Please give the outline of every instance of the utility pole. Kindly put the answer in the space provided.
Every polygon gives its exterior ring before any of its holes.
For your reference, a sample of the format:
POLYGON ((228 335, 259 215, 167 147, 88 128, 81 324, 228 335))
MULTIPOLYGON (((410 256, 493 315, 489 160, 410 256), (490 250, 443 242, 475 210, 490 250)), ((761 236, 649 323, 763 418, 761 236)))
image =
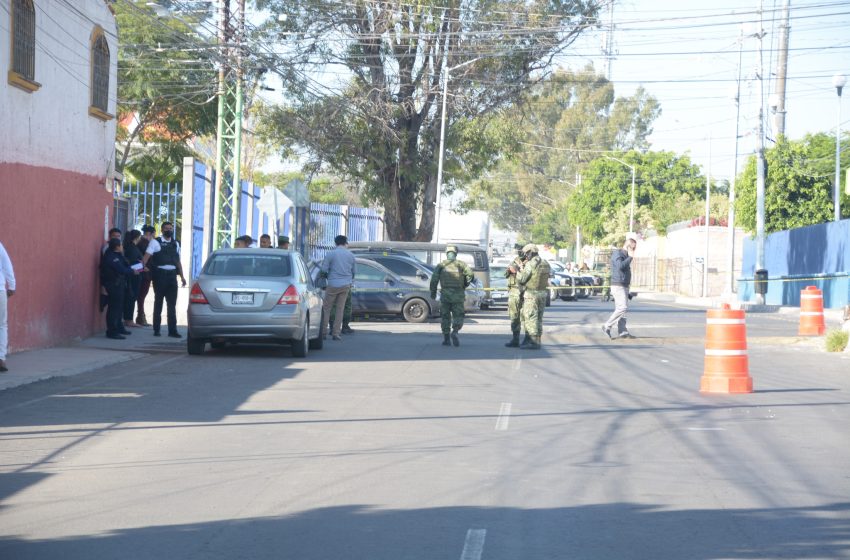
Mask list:
POLYGON ((774 130, 776 134, 776 141, 785 134, 785 126, 786 112, 785 108, 787 65, 788 58, 790 19, 790 0, 786 0, 784 4, 783 13, 783 20, 780 27, 779 46, 779 55, 776 86, 776 93, 777 103, 775 108, 774 123, 774 130))
POLYGON ((706 181, 705 216, 705 237, 703 263, 702 294, 703 299, 708 296, 708 270, 709 252, 710 230, 710 195, 711 173, 712 141, 712 136, 710 132, 709 137, 709 152, 706 181))
POLYGON ((736 88, 734 98, 736 117, 735 115, 733 166, 733 172, 730 179, 728 220, 728 233, 727 264, 728 268, 727 283, 725 292, 729 296, 735 293, 735 221, 736 179, 738 168, 739 129, 742 56, 744 34, 742 27, 739 42, 739 52, 736 88))
POLYGON ((612 65, 614 57, 614 0, 609 1, 609 25, 607 31, 603 32, 602 41, 603 65, 604 63, 603 72, 609 82, 610 82, 612 77, 612 65))
MULTIPOLYGON (((758 55, 758 68, 757 72, 759 81, 757 148, 757 197, 756 220, 756 271, 764 269, 765 259, 764 251, 765 241, 765 169, 764 146, 764 90, 763 67, 763 38, 765 34, 763 29, 762 12, 763 4, 760 0, 759 7, 758 38, 759 42, 758 55)), ((762 305, 766 302, 763 294, 756 294, 756 303, 762 305)))
POLYGON ((241 141, 243 104, 242 47, 244 32, 245 0, 236 0, 236 11, 232 14, 230 0, 219 0, 219 28, 218 35, 223 61, 219 69, 218 88, 218 114, 216 156, 216 177, 215 181, 216 207, 214 222, 215 232, 213 242, 213 249, 233 246, 238 233, 241 192, 241 141), (236 20, 236 29, 233 28, 232 20, 236 20), (232 46, 235 38, 236 48, 232 46))

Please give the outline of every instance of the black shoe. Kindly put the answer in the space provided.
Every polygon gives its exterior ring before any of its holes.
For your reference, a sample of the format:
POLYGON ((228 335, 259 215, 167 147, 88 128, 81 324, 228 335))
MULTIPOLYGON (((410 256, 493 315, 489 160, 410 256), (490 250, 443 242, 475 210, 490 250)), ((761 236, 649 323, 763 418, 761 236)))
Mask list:
POLYGON ((603 332, 607 335, 609 339, 611 339, 613 338, 611 334, 611 332, 609 328, 606 328, 604 325, 601 327, 603 332))
POLYGON ((155 330, 154 332, 153 330, 153 336, 158 337, 162 336, 159 330, 155 330))
POLYGON ((460 345, 457 331, 453 331, 450 336, 451 336, 451 341, 453 346, 457 347, 460 345))
POLYGON ((127 330, 122 330, 124 331, 119 331, 119 334, 126 335, 131 335, 132 333, 131 331, 127 330))
POLYGON ((510 342, 506 343, 505 346, 508 347, 519 347, 520 345, 519 339, 519 335, 515 335, 510 342))
POLYGON ((444 335, 444 339, 442 343, 442 345, 446 346, 450 346, 451 345, 450 336, 448 335, 444 335))
POLYGON ((331 340, 340 341, 342 340, 342 337, 338 335, 333 335, 331 340))
POLYGON ((127 339, 125 338, 127 337, 120 335, 122 334, 107 334, 106 337, 110 339, 123 340, 127 339))
POLYGON ((178 332, 169 332, 168 335, 168 337, 175 338, 182 338, 182 335, 178 332))
POLYGON ((352 334, 355 332, 350 326, 344 325, 343 324, 341 331, 342 334, 352 334))

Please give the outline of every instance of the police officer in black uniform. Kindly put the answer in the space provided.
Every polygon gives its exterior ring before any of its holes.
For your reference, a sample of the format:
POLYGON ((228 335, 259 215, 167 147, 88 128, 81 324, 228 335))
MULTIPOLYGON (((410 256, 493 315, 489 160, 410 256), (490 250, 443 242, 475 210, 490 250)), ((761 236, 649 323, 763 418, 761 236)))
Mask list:
POLYGON ((124 300, 128 278, 139 273, 130 268, 122 252, 122 240, 113 238, 109 240, 107 248, 102 257, 100 269, 101 285, 107 292, 107 305, 106 320, 107 326, 106 337, 112 339, 125 339, 125 335, 132 334, 124 326, 123 322, 124 300))
POLYGON ((174 228, 172 222, 163 222, 161 226, 161 236, 152 240, 148 247, 143 261, 146 267, 150 269, 155 296, 153 316, 153 336, 160 336, 161 317, 163 298, 167 303, 168 337, 182 338, 177 329, 176 304, 178 287, 177 277, 181 277, 182 287, 186 287, 186 281, 184 277, 180 260, 180 244, 174 237, 174 228))

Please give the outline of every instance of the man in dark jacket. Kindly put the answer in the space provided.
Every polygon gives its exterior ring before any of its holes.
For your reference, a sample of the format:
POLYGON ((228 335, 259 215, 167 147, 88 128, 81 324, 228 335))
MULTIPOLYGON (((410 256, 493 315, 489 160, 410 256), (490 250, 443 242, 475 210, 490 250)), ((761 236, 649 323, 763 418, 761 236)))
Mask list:
POLYGON ((124 339, 126 334, 132 334, 124 326, 122 320, 124 308, 124 300, 128 278, 139 273, 131 269, 123 255, 122 239, 110 239, 106 250, 102 256, 100 270, 101 284, 107 293, 107 305, 106 320, 107 326, 106 337, 114 339, 124 339))
POLYGON ((610 273, 611 277, 610 284, 610 291, 615 303, 614 311, 602 327, 603 332, 610 338, 632 338, 626 326, 626 314, 628 310, 629 292, 631 276, 631 265, 637 243, 637 237, 632 233, 628 233, 622 249, 613 250, 611 260, 610 273), (617 337, 612 336, 612 328, 617 325, 617 337))

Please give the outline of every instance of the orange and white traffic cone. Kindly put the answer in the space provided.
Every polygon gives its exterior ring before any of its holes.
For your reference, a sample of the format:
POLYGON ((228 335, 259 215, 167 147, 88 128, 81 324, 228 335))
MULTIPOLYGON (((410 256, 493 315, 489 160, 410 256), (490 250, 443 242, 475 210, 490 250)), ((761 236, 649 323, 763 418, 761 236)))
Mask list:
POLYGON ((823 310, 823 298, 822 291, 815 286, 809 286, 801 291, 801 305, 799 329, 798 334, 802 336, 818 336, 823 334, 826 330, 823 310))
POLYGON ((743 310, 732 310, 728 304, 723 304, 721 309, 707 310, 707 316, 704 373, 701 379, 700 391, 706 393, 753 393, 753 382, 749 375, 746 336, 745 314, 743 310))

